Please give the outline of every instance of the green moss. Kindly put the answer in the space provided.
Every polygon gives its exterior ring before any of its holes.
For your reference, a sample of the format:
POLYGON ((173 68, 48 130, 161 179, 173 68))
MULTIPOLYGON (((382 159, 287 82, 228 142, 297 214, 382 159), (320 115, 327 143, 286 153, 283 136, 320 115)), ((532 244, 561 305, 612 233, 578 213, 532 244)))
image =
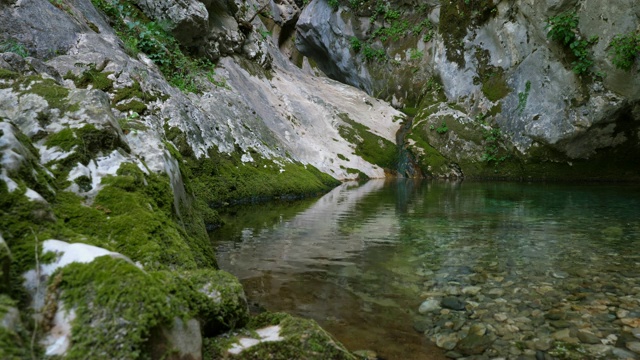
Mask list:
POLYGON ((116 106, 117 109, 123 112, 134 112, 138 114, 142 114, 147 110, 147 106, 142 102, 134 99, 125 103, 121 103, 117 105, 116 106))
MULTIPOLYGON (((180 224, 180 220, 174 216, 175 212, 172 191, 167 177, 153 174, 146 175, 133 164, 124 163, 118 171, 118 176, 104 178, 102 182, 105 187, 99 192, 90 208, 82 205, 82 199, 75 195, 65 192, 60 193, 56 205, 56 215, 65 227, 88 238, 84 241, 119 252, 143 264, 147 269, 175 268, 194 269, 200 266, 216 267, 215 257, 205 234, 189 234, 180 224)), ((202 219, 195 218, 188 221, 197 221, 202 219)))
POLYGON ((241 153, 239 149, 230 154, 221 153, 212 148, 206 157, 198 159, 186 157, 186 177, 192 179, 193 191, 206 201, 210 205, 215 207, 231 203, 243 203, 258 202, 273 199, 288 199, 314 195, 324 192, 339 184, 337 180, 310 165, 305 165, 282 159, 282 165, 272 160, 263 158, 258 152, 249 151, 254 161, 249 163, 242 163, 241 158, 241 153))
POLYGON ((202 326, 203 333, 207 336, 213 336, 232 329, 236 329, 245 325, 249 319, 248 307, 244 294, 244 289, 236 277, 224 271, 209 269, 200 269, 179 274, 175 281, 182 286, 188 285, 191 289, 182 289, 179 293, 188 294, 189 307, 192 311, 192 315, 198 318, 202 326))
MULTIPOLYGON (((262 342, 243 351, 239 354, 232 357, 234 359, 249 359, 253 360, 264 359, 282 360, 289 359, 315 359, 356 360, 355 356, 349 353, 341 344, 336 341, 325 331, 319 327, 315 321, 297 318, 287 314, 279 313, 263 313, 251 319, 246 331, 243 335, 248 337, 255 336, 251 331, 270 326, 277 325, 281 327, 280 335, 285 340, 272 342, 262 342)), ((238 337, 231 337, 231 341, 226 336, 215 340, 217 344, 209 344, 208 349, 213 358, 230 358, 226 350, 236 341, 238 337)))
POLYGON ((38 76, 28 76, 17 81, 13 86, 15 90, 23 94, 32 93, 43 97, 47 102, 50 107, 59 109, 63 112, 71 108, 66 99, 69 93, 68 89, 58 84, 53 79, 44 79, 38 76))
POLYGON ((395 171, 398 163, 398 150, 396 145, 390 141, 372 133, 367 127, 354 121, 348 117, 348 114, 342 113, 337 115, 350 126, 339 126, 340 135, 349 142, 356 145, 355 154, 361 156, 364 160, 388 170, 395 171))
MULTIPOLYGON (((28 347, 27 335, 22 326, 18 325, 17 329, 9 329, 4 326, 0 326, 0 358, 8 360, 22 360, 30 358, 31 354, 27 351, 28 347)), ((5 294, 0 294, 0 322, 1 324, 5 315, 6 315, 10 308, 16 308, 17 302, 5 294)), ((40 355, 38 350, 36 347, 34 355, 40 355)))
POLYGON ((495 73, 490 76, 483 82, 482 87, 482 91, 489 101, 495 102, 498 101, 508 95, 510 89, 507 84, 502 73, 495 73))
POLYGON ((8 70, 1 68, 0 69, 0 80, 13 80, 17 79, 20 75, 18 73, 8 70))
POLYGON ((429 177, 437 177, 443 174, 447 167, 448 167, 449 161, 443 156, 432 146, 428 142, 425 136, 421 135, 419 131, 413 131, 408 137, 409 139, 414 141, 414 145, 408 147, 408 149, 416 160, 417 164, 423 173, 429 177))
POLYGON ((48 147, 52 147, 56 146, 60 147, 63 151, 67 152, 72 151, 73 147, 80 144, 80 139, 77 138, 74 131, 70 128, 64 128, 64 129, 56 133, 49 135, 46 140, 44 144, 48 147))
POLYGON ((128 111, 130 110, 142 115, 146 111, 147 107, 145 103, 156 101, 157 97, 150 93, 143 91, 138 81, 134 81, 133 85, 116 90, 111 104, 121 111, 128 111))
POLYGON ((469 29, 476 26, 480 26, 496 13, 496 7, 492 0, 479 0, 475 1, 461 0, 445 0, 441 2, 439 27, 439 31, 442 36, 446 49, 446 55, 448 60, 456 63, 461 67, 465 67, 464 50, 464 46, 463 41, 469 29))
POLYGON ((101 66, 97 69, 95 64, 90 64, 88 69, 79 76, 75 76, 70 72, 63 78, 73 80, 75 84, 78 88, 86 88, 90 86, 94 89, 98 89, 107 92, 113 89, 113 81, 107 77, 114 72, 102 72, 106 65, 106 63, 101 66))
POLYGON ((137 359, 142 357, 150 329, 156 326, 170 323, 174 317, 180 315, 185 304, 179 297, 169 295, 166 290, 167 284, 154 274, 145 273, 132 264, 122 259, 102 256, 87 264, 73 263, 59 270, 51 279, 58 279, 57 288, 61 291, 60 298, 68 309, 74 308, 77 317, 73 323, 71 339, 72 345, 64 358, 69 359, 108 359, 112 358, 127 359, 137 359))

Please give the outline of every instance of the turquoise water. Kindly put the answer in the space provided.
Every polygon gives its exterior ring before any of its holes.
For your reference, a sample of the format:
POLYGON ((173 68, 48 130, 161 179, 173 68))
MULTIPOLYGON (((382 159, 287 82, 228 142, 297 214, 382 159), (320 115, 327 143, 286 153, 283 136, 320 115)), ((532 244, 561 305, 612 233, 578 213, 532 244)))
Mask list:
MULTIPOLYGON (((522 339, 500 335, 499 323, 492 324, 492 312, 501 311, 512 317, 532 317, 531 310, 550 311, 563 308, 575 297, 576 303, 566 307, 567 319, 579 318, 578 305, 606 297, 610 312, 634 305, 632 300, 640 295, 640 187, 628 185, 560 185, 511 183, 437 182, 394 180, 342 185, 321 198, 286 204, 272 204, 235 209, 226 218, 228 226, 212 234, 220 267, 236 275, 244 285, 250 301, 272 311, 282 311, 315 319, 351 350, 374 350, 383 359, 443 359, 446 351, 433 344, 433 333, 459 331, 438 323, 442 315, 418 314, 418 308, 424 300, 454 294, 470 302, 469 316, 461 322, 481 321, 494 327, 497 339, 491 351, 502 356, 513 347, 513 342, 553 333, 555 329, 543 321, 532 329, 515 322, 522 339), (460 290, 470 286, 482 288, 477 295, 462 294, 460 290), (507 303, 501 309, 492 310, 496 298, 507 303), (424 321, 433 322, 427 331, 416 324, 424 321)), ((608 322, 606 326, 595 321, 577 324, 604 338, 618 330, 608 322)))

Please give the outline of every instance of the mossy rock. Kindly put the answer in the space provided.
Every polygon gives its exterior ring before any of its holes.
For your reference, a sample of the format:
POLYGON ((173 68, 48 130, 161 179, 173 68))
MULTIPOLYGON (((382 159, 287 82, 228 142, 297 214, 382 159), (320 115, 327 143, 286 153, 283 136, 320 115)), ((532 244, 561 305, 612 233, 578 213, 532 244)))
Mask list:
POLYGON ((282 313, 263 313, 251 319, 244 333, 240 335, 226 336, 207 340, 206 355, 218 359, 232 359, 255 360, 269 359, 278 360, 301 359, 316 359, 353 360, 357 358, 352 354, 318 325, 315 321, 298 318, 282 313), (277 331, 278 340, 270 341, 262 341, 235 354, 229 352, 240 340, 240 338, 260 338, 260 330, 270 327, 274 332, 277 331))
POLYGON ((12 299, 6 294, 0 294, 0 359, 13 360, 23 360, 29 358, 28 347, 26 332, 20 321, 20 314, 17 309, 17 302, 12 299))
POLYGON ((369 128, 352 120, 346 113, 341 113, 337 115, 349 126, 340 126, 338 130, 341 136, 349 142, 355 145, 355 154, 362 157, 366 161, 379 166, 391 172, 396 170, 399 159, 399 154, 398 147, 394 143, 371 132, 369 128))

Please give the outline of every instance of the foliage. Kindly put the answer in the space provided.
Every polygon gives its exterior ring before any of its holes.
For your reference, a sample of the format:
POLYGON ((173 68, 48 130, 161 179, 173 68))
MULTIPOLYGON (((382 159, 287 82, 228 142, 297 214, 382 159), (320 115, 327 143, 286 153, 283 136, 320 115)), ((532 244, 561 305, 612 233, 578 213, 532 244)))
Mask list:
POLYGON ((435 131, 439 134, 445 134, 448 130, 448 126, 447 128, 446 122, 443 121, 440 126, 435 129, 435 131))
POLYGON ((580 35, 578 29, 579 20, 576 12, 569 11, 549 18, 545 27, 548 31, 546 36, 551 39, 559 42, 572 53, 575 59, 572 63, 574 73, 579 75, 589 73, 593 64, 593 60, 589 48, 598 41, 598 37, 595 36, 587 40, 583 39, 580 35))
POLYGON ((331 8, 335 10, 337 10, 339 7, 339 0, 328 0, 328 3, 331 8))
POLYGON ((612 63, 619 69, 629 71, 637 59, 640 58, 640 32, 626 34, 617 34, 612 40, 609 45, 610 49, 609 54, 612 58, 612 63))
POLYGON ((0 53, 3 52, 11 52, 15 53, 23 58, 29 56, 29 53, 25 46, 21 43, 13 39, 10 39, 0 43, 0 53))
POLYGON ((144 52, 159 68, 170 83, 185 92, 201 92, 207 87, 198 77, 210 78, 213 73, 214 65, 209 60, 192 58, 181 49, 178 42, 170 33, 170 25, 164 23, 151 21, 135 7, 129 3, 117 0, 92 0, 93 4, 110 18, 112 25, 118 36, 123 40, 126 49, 132 52, 144 52))
POLYGON ((421 51, 416 48, 417 49, 411 49, 410 52, 410 59, 413 60, 417 60, 421 59, 424 55, 424 52, 421 51))
POLYGON ((387 55, 386 56, 386 51, 383 49, 374 49, 370 44, 366 43, 362 48, 362 52, 364 56, 367 61, 376 60, 380 62, 385 60, 387 55))
POLYGON ((492 128, 489 130, 484 129, 483 132, 485 144, 485 149, 482 158, 482 160, 488 163, 494 162, 496 165, 506 160, 510 156, 507 154, 500 154, 503 152, 501 150, 503 142, 503 136, 499 128, 492 128))
POLYGON ((362 47, 362 44, 360 40, 356 37, 351 37, 350 40, 351 47, 356 53, 359 52, 362 47))
POLYGON ((522 113, 526 107, 528 97, 530 92, 531 86, 531 82, 527 81, 525 85, 525 91, 523 92, 519 92, 518 95, 518 105, 517 109, 520 115, 522 113))

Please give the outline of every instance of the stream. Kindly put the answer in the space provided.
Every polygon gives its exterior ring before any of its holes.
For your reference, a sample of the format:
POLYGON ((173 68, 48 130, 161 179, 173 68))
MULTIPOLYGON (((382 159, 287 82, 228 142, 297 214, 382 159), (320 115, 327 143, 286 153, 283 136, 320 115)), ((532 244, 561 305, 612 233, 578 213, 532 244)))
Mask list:
POLYGON ((271 311, 282 311, 315 320, 351 350, 372 350, 382 359, 441 359, 471 356, 518 358, 560 357, 567 344, 587 358, 640 358, 640 349, 635 352, 636 341, 640 346, 640 188, 636 185, 604 184, 577 185, 530 183, 438 182, 398 179, 343 184, 321 198, 234 208, 224 215, 227 226, 211 233, 220 267, 240 278, 250 302, 271 311))

